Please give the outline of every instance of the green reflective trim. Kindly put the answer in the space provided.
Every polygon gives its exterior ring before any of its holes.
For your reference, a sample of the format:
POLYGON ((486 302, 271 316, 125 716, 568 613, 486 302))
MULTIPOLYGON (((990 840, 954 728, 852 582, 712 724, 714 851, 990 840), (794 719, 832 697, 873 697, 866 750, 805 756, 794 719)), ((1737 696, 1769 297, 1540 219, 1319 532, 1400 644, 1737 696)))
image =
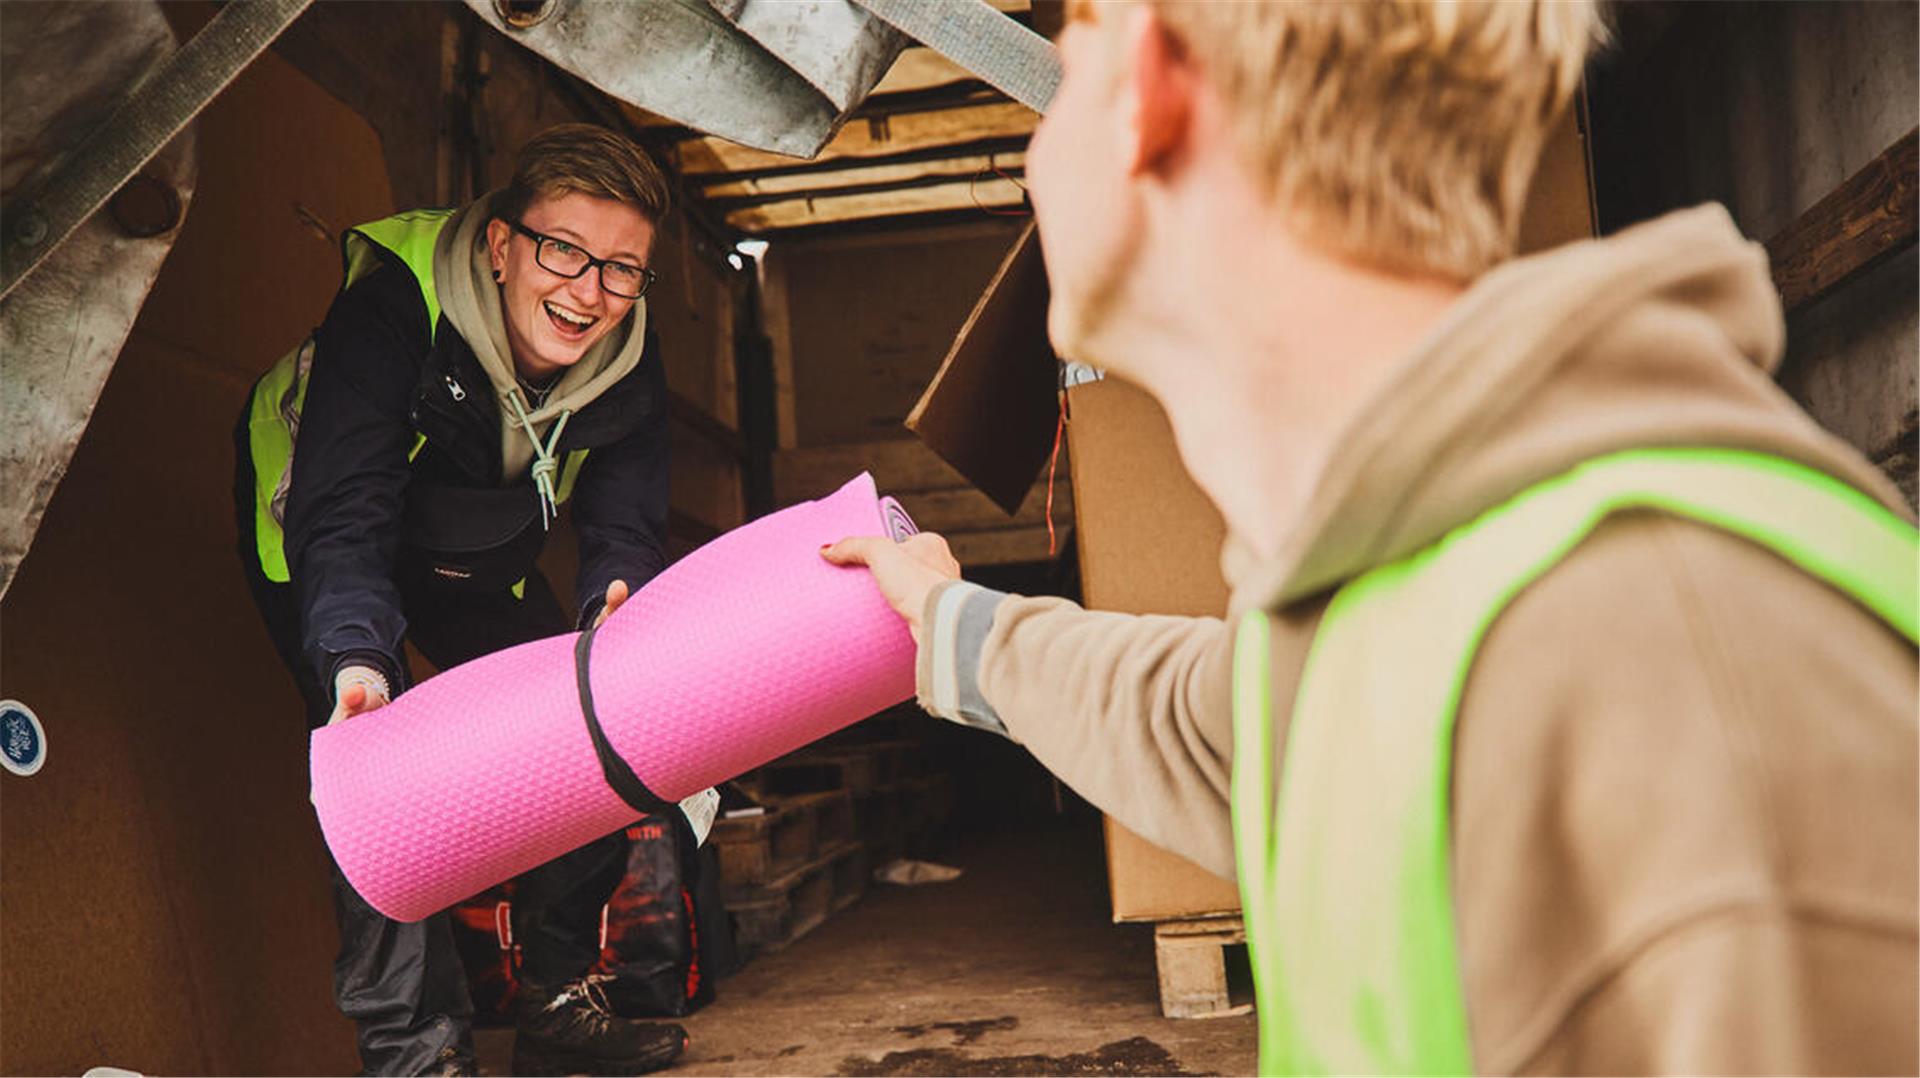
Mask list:
MULTIPOLYGON (((271 581, 284 584, 291 579, 285 559, 282 525, 272 510, 272 501, 291 462, 293 443, 279 405, 297 378, 300 352, 306 347, 305 343, 277 360, 255 385, 248 404, 249 451, 254 475, 255 548, 263 574, 271 581)), ((305 383, 301 379, 296 400, 304 399, 305 383)))
POLYGON ((1762 454, 1716 449, 1635 450, 1595 459, 1521 493, 1412 556, 1367 572, 1344 586, 1329 604, 1309 652, 1292 710, 1274 805, 1272 706, 1266 679, 1271 646, 1265 633, 1242 623, 1235 660, 1234 826, 1261 1024, 1262 1073, 1466 1073, 1474 1065, 1454 934, 1449 841, 1453 724, 1478 645, 1505 607, 1617 511, 1652 508, 1727 531, 1763 546, 1859 602, 1913 641, 1920 598, 1920 543, 1911 524, 1864 494, 1806 466, 1762 454), (1391 656, 1391 676, 1382 676, 1381 656, 1391 656))
POLYGON ((1274 878, 1273 847, 1263 840, 1274 814, 1273 743, 1270 664, 1271 638, 1268 616, 1256 609, 1243 616, 1236 631, 1233 666, 1234 748, 1230 805, 1236 852, 1236 873, 1241 899, 1260 1023, 1260 1073, 1278 1073, 1279 1059, 1268 1060, 1270 1049, 1277 1048, 1277 1039, 1266 1034, 1269 1028, 1286 1028, 1290 1023, 1278 1018, 1286 1006, 1282 981, 1264 969, 1259 959, 1276 953, 1267 943, 1264 919, 1252 913, 1274 909, 1271 887, 1274 878))
POLYGON ((440 233, 455 211, 438 209, 406 212, 350 229, 342 238, 345 269, 343 288, 352 284, 378 265, 379 257, 366 245, 375 244, 396 256, 413 274, 421 290, 427 313, 430 334, 437 330, 440 312, 433 270, 433 255, 440 233))
POLYGON ((526 578, 523 577, 515 582, 510 588, 510 592, 516 600, 523 600, 525 592, 526 578))
POLYGON ((569 452, 562 463, 556 499, 556 505, 567 501, 572 492, 580 471, 590 450, 586 449, 577 449, 569 452))
MULTIPOLYGON (((263 572, 269 580, 284 584, 291 578, 285 559, 283 526, 273 512, 273 500, 287 476, 293 452, 293 437, 286 412, 301 415, 309 382, 300 367, 300 355, 313 344, 312 337, 274 363, 256 385, 249 406, 249 445, 255 476, 255 548, 263 572), (290 409, 282 408, 292 387, 290 409)), ((378 249, 384 248, 409 268, 421 289, 431 334, 437 329, 440 313, 433 273, 433 250, 453 210, 422 210, 399 214, 348 230, 342 237, 343 289, 358 281, 383 261, 378 249)), ((410 464, 425 445, 425 436, 416 432, 407 456, 410 464)))

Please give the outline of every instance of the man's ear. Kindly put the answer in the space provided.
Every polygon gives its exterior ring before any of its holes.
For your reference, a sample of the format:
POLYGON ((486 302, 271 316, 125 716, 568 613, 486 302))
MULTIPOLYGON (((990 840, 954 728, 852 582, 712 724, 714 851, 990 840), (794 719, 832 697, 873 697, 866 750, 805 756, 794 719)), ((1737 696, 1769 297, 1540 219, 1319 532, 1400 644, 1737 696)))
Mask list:
POLYGON ((1126 49, 1130 65, 1126 77, 1126 91, 1132 99, 1133 141, 1129 171, 1132 175, 1161 170, 1171 163, 1185 147, 1189 131, 1197 74, 1181 42, 1151 9, 1142 4, 1133 10, 1126 33, 1126 49))
POLYGON ((506 264, 506 248, 512 234, 512 227, 501 218, 495 217, 489 220, 487 227, 487 243, 492 264, 497 270, 506 264))

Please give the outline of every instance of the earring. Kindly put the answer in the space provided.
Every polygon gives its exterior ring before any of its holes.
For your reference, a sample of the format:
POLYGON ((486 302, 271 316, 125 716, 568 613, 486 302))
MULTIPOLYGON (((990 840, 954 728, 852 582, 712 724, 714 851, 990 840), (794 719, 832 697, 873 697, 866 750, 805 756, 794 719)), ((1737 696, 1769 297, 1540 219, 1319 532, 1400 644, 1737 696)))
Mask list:
POLYGON ((503 272, 500 268, 495 268, 492 275, 495 282, 498 283, 503 283, 503 272))

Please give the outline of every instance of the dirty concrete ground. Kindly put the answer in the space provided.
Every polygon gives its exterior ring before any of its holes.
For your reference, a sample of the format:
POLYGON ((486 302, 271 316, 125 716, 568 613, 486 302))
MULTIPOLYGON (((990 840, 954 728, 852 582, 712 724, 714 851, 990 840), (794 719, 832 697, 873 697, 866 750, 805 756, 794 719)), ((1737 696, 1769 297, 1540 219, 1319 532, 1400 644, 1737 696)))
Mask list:
MULTIPOLYGON (((760 956, 718 986, 717 1001, 683 1022, 692 1039, 687 1053, 669 1075, 1240 1075, 1255 1070, 1256 1031, 1252 1015, 1200 1020, 1166 1020, 1159 1013, 1151 927, 1110 923, 1099 828, 1078 823, 1025 834, 975 837, 940 858, 966 871, 954 882, 910 888, 874 884, 863 899, 784 951, 760 956)), ((505 1073, 512 1035, 505 1030, 480 1033, 481 1063, 492 1073, 505 1073)))

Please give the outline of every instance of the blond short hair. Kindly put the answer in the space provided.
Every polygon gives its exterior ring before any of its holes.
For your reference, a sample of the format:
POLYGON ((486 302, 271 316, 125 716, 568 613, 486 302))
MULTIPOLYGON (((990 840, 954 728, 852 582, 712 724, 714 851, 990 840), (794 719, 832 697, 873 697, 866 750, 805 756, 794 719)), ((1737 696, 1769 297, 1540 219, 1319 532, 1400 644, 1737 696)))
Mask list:
MULTIPOLYGON (((1296 215, 1311 238, 1344 255, 1392 271, 1467 280, 1513 254, 1524 201, 1548 131, 1579 85, 1588 53, 1605 36, 1597 0, 1144 0, 1197 61, 1205 79, 1232 111, 1239 147, 1275 204, 1296 215)), ((1117 14, 1108 5, 1077 0, 1069 15, 1103 20, 1117 14)))
POLYGON ((536 198, 576 192, 633 205, 648 222, 657 225, 667 213, 670 189, 659 167, 635 142, 614 131, 594 124, 570 123, 547 128, 528 141, 519 152, 513 177, 492 206, 493 215, 517 222, 536 198))

